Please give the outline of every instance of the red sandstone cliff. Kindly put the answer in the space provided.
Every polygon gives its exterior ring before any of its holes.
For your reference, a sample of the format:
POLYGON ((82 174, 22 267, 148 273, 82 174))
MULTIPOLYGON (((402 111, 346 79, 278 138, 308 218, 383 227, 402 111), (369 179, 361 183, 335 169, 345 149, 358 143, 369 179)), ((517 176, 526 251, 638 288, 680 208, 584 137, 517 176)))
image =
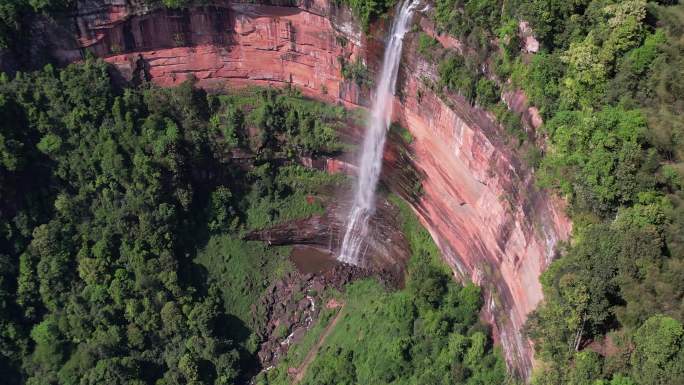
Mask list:
MULTIPOLYGON (((427 177, 422 181, 424 193, 414 208, 442 250, 444 257, 458 276, 470 278, 484 286, 487 298, 485 316, 494 327, 510 366, 524 377, 529 375, 533 353, 530 345, 520 332, 526 316, 543 299, 538 276, 550 263, 557 242, 567 238, 571 228, 560 201, 534 188, 531 174, 498 138, 501 131, 486 112, 472 107, 457 96, 450 97, 447 104, 420 83, 420 77, 434 78, 434 69, 412 54, 413 44, 407 44, 405 51, 395 115, 414 136, 412 165, 427 177)), ((348 13, 333 6, 326 0, 301 0, 296 8, 232 3, 183 11, 152 11, 130 5, 130 0, 87 1, 91 6, 74 16, 74 26, 50 34, 52 54, 65 62, 77 60, 88 50, 114 64, 128 77, 144 76, 161 85, 175 85, 194 75, 200 86, 227 87, 257 84, 293 84, 310 96, 350 104, 364 104, 358 87, 342 78, 340 57, 349 60, 368 53, 365 48, 381 46, 377 41, 365 41, 348 13), (70 34, 76 38, 63 39, 70 34)), ((377 52, 367 57, 377 60, 377 52)))
POLYGON ((521 333, 526 317, 543 298, 539 276, 552 260, 558 241, 567 239, 572 226, 565 214, 562 201, 534 187, 533 175, 503 143, 502 130, 487 112, 471 106, 457 95, 450 96, 447 104, 421 83, 422 78, 436 80, 434 68, 414 55, 405 54, 403 70, 402 99, 395 104, 396 119, 409 129, 415 138, 412 145, 415 157, 414 164, 425 178, 422 182, 424 194, 415 208, 443 252, 443 257, 459 275, 469 277, 485 289, 487 308, 485 314, 500 339, 509 365, 527 378, 532 365, 533 349, 521 333))

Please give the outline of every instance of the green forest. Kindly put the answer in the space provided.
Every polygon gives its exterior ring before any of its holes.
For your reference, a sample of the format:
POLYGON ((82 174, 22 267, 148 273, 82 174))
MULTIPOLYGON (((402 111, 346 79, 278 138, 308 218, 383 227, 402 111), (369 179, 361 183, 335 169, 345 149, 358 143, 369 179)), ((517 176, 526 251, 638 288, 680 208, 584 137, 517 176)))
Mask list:
POLYGON ((105 63, 92 61, 58 70, 49 66, 36 73, 21 73, 0 79, 0 111, 3 121, 0 133, 0 209, 2 213, 0 246, 0 369, 3 384, 230 384, 243 381, 257 369, 254 353, 257 346, 249 309, 271 279, 290 269, 285 249, 240 240, 243 232, 322 211, 320 204, 308 204, 305 197, 323 187, 345 182, 338 177, 303 168, 290 160, 301 154, 330 153, 339 149, 335 128, 346 119, 346 111, 303 99, 295 91, 249 90, 229 95, 208 95, 187 83, 171 90, 148 86, 120 89, 113 85, 105 63), (238 150, 250 154, 248 165, 238 165, 235 155, 238 150), (258 134, 250 137, 248 127, 258 127, 258 134))
POLYGON ((528 333, 537 343, 538 355, 548 366, 538 383, 586 383, 596 378, 612 384, 684 384, 684 253, 683 158, 684 71, 684 7, 638 1, 608 2, 592 1, 571 10, 560 4, 550 9, 555 16, 548 19, 548 4, 530 4, 526 11, 546 50, 525 68, 516 68, 522 85, 547 119, 543 130, 548 137, 548 149, 538 167, 539 185, 554 189, 567 198, 575 225, 572 241, 542 278, 546 301, 528 321, 528 333), (598 355, 588 344, 592 339, 612 346, 610 354, 598 355))

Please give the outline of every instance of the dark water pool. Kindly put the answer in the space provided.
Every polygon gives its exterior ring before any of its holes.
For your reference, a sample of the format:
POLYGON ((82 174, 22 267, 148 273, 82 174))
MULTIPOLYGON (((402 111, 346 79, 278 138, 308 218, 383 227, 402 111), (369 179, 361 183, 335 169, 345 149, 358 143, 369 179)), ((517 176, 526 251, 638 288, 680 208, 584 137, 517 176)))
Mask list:
POLYGON ((338 263, 333 254, 326 250, 321 249, 309 246, 299 246, 294 246, 290 255, 290 259, 298 270, 299 271, 304 274, 311 273, 318 273, 326 271, 332 268, 338 263))

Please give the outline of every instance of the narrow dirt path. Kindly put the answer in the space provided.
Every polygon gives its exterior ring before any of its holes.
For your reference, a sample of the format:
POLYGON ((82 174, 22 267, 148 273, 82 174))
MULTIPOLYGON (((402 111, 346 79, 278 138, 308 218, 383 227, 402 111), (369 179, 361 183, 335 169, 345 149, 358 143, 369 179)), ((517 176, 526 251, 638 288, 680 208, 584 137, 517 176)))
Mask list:
POLYGON ((310 364, 315 358, 320 348, 334 328, 343 313, 344 304, 331 299, 326 306, 326 307, 338 309, 334 319, 330 322, 321 335, 317 343, 311 348, 302 362, 296 370, 292 383, 292 385, 298 385, 304 377, 310 364))

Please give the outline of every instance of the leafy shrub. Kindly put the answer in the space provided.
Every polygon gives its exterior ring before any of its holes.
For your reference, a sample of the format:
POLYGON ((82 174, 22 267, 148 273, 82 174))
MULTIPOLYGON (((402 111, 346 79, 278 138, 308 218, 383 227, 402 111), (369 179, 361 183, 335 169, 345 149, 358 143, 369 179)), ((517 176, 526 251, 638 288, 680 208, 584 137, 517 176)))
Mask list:
POLYGON ((350 7, 350 8, 359 21, 363 29, 367 31, 371 23, 375 21, 379 17, 383 15, 395 4, 396 0, 337 0, 350 7))
POLYGON ((368 69, 361 59, 357 57, 355 61, 351 63, 347 62, 344 58, 340 58, 341 66, 341 71, 344 79, 350 80, 354 81, 357 85, 361 86, 368 85, 372 84, 372 80, 368 69))
POLYGON ((433 50, 438 47, 439 44, 437 40, 430 36, 425 33, 420 33, 418 37, 418 53, 428 60, 432 59, 434 54, 433 50))

